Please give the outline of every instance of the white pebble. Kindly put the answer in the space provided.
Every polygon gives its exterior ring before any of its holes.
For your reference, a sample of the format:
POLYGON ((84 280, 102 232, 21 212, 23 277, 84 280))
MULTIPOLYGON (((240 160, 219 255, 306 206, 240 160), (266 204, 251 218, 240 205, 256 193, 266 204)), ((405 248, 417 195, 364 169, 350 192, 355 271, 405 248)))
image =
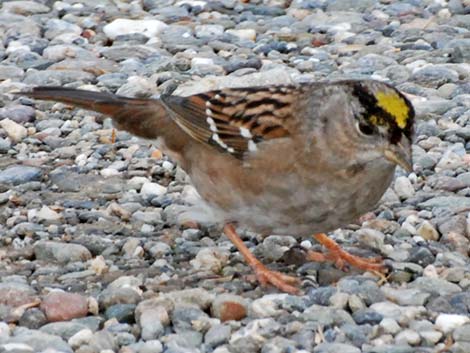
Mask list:
POLYGON ((7 118, 0 121, 0 126, 3 128, 10 139, 16 142, 18 142, 25 138, 27 135, 27 129, 21 125, 10 119, 7 118))
POLYGON ((397 195, 402 199, 406 199, 410 198, 414 195, 415 191, 413 186, 408 178, 404 176, 400 176, 395 180, 394 189, 397 195))
POLYGON ((223 250, 218 248, 202 248, 198 253, 194 259, 190 261, 191 265, 197 270, 208 270, 215 273, 219 273, 223 267, 228 261, 229 256, 228 251, 223 250))
POLYGON ((437 318, 435 323, 435 327, 440 331, 446 334, 451 332, 458 327, 470 322, 470 318, 468 316, 455 314, 439 314, 437 318))
POLYGON ((120 35, 136 33, 142 34, 148 37, 155 37, 164 30, 167 26, 164 22, 157 20, 139 20, 121 19, 117 19, 103 27, 103 31, 109 38, 113 39, 120 35))
POLYGON ((226 31, 226 33, 231 34, 241 39, 256 40, 256 31, 253 29, 230 29, 226 31))
POLYGON ((418 333, 414 331, 409 329, 405 329, 397 334, 395 338, 396 345, 397 344, 405 344, 416 345, 420 343, 421 339, 418 333))
POLYGON ((69 338, 68 343, 72 348, 77 348, 87 344, 90 343, 93 337, 93 332, 89 329, 84 329, 79 331, 71 337, 69 338))
POLYGON ((117 170, 112 168, 105 168, 100 171, 100 173, 101 175, 106 178, 116 176, 120 174, 121 173, 117 170))
POLYGON ((162 195, 166 193, 167 189, 167 188, 157 183, 147 182, 142 185, 141 191, 140 191, 142 196, 146 199, 151 199, 162 195))
POLYGON ((385 318, 379 323, 379 327, 380 327, 383 329, 385 333, 388 333, 394 335, 400 331, 401 329, 400 325, 397 322, 397 321, 391 318, 385 318))

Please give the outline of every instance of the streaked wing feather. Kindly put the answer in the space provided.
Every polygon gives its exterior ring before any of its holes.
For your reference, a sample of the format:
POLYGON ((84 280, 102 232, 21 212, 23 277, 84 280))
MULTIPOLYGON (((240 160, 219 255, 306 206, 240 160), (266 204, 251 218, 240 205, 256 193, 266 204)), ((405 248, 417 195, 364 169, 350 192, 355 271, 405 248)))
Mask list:
POLYGON ((175 113, 172 117, 181 128, 198 141, 216 147, 222 151, 230 153, 241 159, 247 152, 254 153, 257 149, 257 145, 267 140, 285 137, 290 134, 285 123, 293 117, 293 111, 295 103, 297 88, 293 86, 274 86, 272 87, 257 87, 225 89, 207 92, 186 97, 170 96, 161 97, 166 105, 175 113))

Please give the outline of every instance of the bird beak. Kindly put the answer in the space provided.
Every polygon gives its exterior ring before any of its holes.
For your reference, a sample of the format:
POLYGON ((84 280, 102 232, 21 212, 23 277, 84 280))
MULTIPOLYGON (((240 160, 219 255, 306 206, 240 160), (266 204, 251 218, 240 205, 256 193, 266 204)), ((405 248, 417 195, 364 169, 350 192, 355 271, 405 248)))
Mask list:
POLYGON ((411 151, 411 147, 409 142, 403 143, 403 138, 400 142, 395 145, 389 145, 384 151, 384 155, 386 159, 395 164, 401 167, 409 173, 413 171, 411 151))

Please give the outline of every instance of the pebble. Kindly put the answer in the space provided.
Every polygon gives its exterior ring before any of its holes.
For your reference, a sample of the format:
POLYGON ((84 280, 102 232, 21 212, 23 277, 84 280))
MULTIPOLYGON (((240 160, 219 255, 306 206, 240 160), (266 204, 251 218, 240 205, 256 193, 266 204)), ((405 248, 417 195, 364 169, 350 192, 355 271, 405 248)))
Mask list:
POLYGON ((88 303, 86 298, 79 294, 55 291, 48 294, 43 300, 41 304, 41 308, 49 322, 58 321, 67 321, 72 319, 86 316, 88 312, 88 303))
POLYGON ((8 118, 5 119, 1 120, 0 121, 0 126, 5 132, 10 139, 15 142, 19 142, 25 138, 28 134, 28 132, 26 128, 12 120, 8 118))
POLYGON ((470 322, 470 318, 464 315, 450 314, 439 314, 436 319, 435 324, 436 329, 446 334, 450 333, 457 328, 462 326, 470 322))
MULTIPOLYGON (((12 105, 0 109, 0 120, 8 119, 18 124, 24 124, 34 122, 36 118, 36 114, 35 110, 31 107, 23 105, 12 105)), ((1 67, 0 70, 1 73, 1 67)))
POLYGON ((222 324, 218 324, 211 327, 206 333, 204 337, 204 342, 210 347, 216 347, 228 342, 230 338, 231 333, 231 329, 230 326, 222 324))
POLYGON ((252 40, 252 41, 256 40, 256 31, 252 29, 230 29, 225 32, 239 38, 242 39, 252 40))
POLYGON ((86 328, 77 332, 72 336, 68 339, 68 342, 72 348, 78 348, 85 345, 88 345, 91 341, 93 337, 93 332, 89 329, 86 328))
POLYGON ((190 262, 194 269, 199 270, 206 270, 210 271, 214 273, 220 273, 224 266, 228 263, 229 255, 228 251, 223 251, 218 248, 204 248, 199 251, 194 259, 190 261, 190 262))
POLYGON ((458 326, 453 332, 453 336, 454 340, 459 341, 465 341, 469 342, 470 340, 470 324, 465 324, 461 326, 458 326))
POLYGON ((406 306, 407 305, 413 305, 415 306, 424 305, 427 301, 430 298, 431 294, 423 292, 417 289, 412 289, 392 288, 388 286, 384 286, 380 288, 387 298, 388 299, 400 305, 406 306))
POLYGON ((156 183, 148 182, 144 182, 146 183, 143 183, 140 191, 142 196, 144 199, 149 201, 154 198, 160 196, 164 195, 167 191, 167 188, 156 183))
POLYGON ((337 352, 352 353, 360 353, 361 351, 360 349, 351 345, 342 343, 322 343, 314 347, 313 353, 333 353, 337 352))
POLYGON ((56 261, 60 263, 65 263, 81 261, 86 261, 91 259, 91 254, 89 250, 83 246, 79 244, 64 243, 49 241, 38 241, 34 247, 34 251, 36 259, 46 261, 51 260, 56 261))
POLYGON ((402 199, 406 199, 410 198, 414 195, 415 191, 413 186, 408 178, 403 176, 399 176, 395 181, 394 185, 394 189, 397 195, 402 199))
POLYGON ((45 13, 49 12, 50 8, 48 6, 32 1, 18 0, 20 1, 14 1, 8 2, 3 4, 2 10, 4 11, 13 13, 21 15, 31 15, 45 13))
POLYGON ((228 294, 223 294, 216 297, 212 303, 211 308, 211 312, 212 316, 218 318, 223 322, 233 320, 237 321, 242 319, 247 316, 248 310, 247 303, 245 298, 236 295, 228 294))
POLYGON ((126 35, 136 33, 142 34, 149 38, 158 36, 167 26, 164 22, 157 20, 134 20, 128 19, 118 18, 103 27, 103 31, 110 39, 114 39, 118 36, 126 35))
POLYGON ((75 321, 60 321, 56 322, 52 322, 44 325, 39 329, 43 332, 62 337, 66 341, 73 346, 70 342, 70 338, 74 336, 79 332, 86 330, 91 331, 86 325, 75 321))
POLYGON ((14 165, 0 171, 0 183, 11 184, 17 185, 27 183, 33 181, 39 181, 43 175, 43 171, 39 168, 35 167, 19 165, 14 165))
POLYGON ((419 235, 426 240, 431 241, 438 241, 440 236, 438 232, 435 228, 430 222, 425 220, 421 224, 417 229, 417 234, 419 235))
POLYGON ((381 320, 379 324, 379 327, 383 329, 385 333, 388 333, 394 335, 401 331, 401 328, 397 321, 391 318, 385 318, 381 320))

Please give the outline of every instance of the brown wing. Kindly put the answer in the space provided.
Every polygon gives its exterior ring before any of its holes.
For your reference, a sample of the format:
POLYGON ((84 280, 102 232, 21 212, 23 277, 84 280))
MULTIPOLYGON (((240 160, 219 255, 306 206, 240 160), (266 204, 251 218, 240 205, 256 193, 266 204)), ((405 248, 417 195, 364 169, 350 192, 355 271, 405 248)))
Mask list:
POLYGON ((234 88, 211 91, 186 97, 170 96, 161 97, 165 103, 174 113, 173 118, 179 126, 197 141, 211 145, 222 151, 232 154, 238 158, 242 158, 247 152, 251 153, 256 151, 260 143, 267 140, 289 136, 288 122, 292 119, 294 106, 298 91, 295 86, 274 86, 268 87, 234 88))

